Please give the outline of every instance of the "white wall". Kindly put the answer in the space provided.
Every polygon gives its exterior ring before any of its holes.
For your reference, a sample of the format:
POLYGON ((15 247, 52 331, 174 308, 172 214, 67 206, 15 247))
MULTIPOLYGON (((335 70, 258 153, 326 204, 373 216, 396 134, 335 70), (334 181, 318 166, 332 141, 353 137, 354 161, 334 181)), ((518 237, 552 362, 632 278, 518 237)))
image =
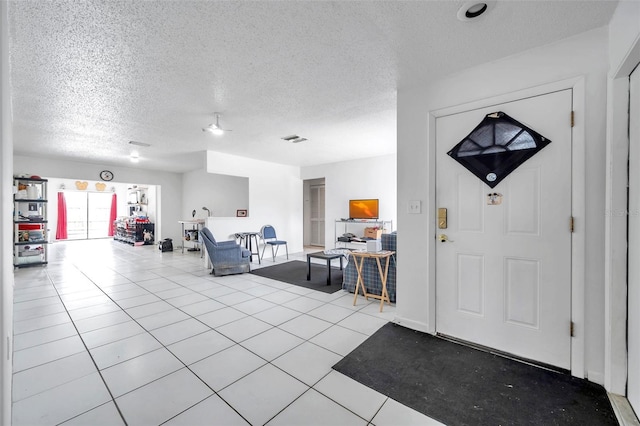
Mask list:
POLYGON ((190 171, 183 174, 183 197, 182 216, 184 220, 192 219, 192 210, 196 210, 196 217, 201 219, 207 217, 207 212, 202 207, 210 208, 212 216, 221 217, 236 217, 237 210, 242 209, 248 210, 249 204, 249 185, 248 178, 244 177, 209 173, 204 169, 190 171))
POLYGON ((626 76, 630 75, 631 71, 637 64, 636 60, 627 61, 630 57, 637 59, 640 54, 640 45, 638 41, 640 37, 640 1, 634 0, 622 0, 619 3, 609 24, 609 64, 612 77, 621 73, 626 76))
POLYGON ((245 218, 221 218, 217 217, 209 218, 207 223, 216 239, 221 240, 230 239, 234 233, 248 231, 259 231, 263 225, 270 224, 274 226, 279 238, 287 241, 290 253, 301 252, 303 248, 303 187, 299 168, 210 151, 207 151, 207 172, 227 175, 249 177, 249 203, 248 210, 249 216, 245 218))
POLYGON ((381 219, 393 221, 393 230, 397 229, 397 178, 396 155, 387 155, 352 161, 348 161, 301 168, 301 177, 306 180, 308 179, 325 178, 325 248, 334 248, 335 238, 335 219, 348 218, 348 200, 353 199, 362 199, 375 198, 379 199, 379 215, 381 219))
MULTIPOLYGON (((93 181, 99 176, 99 172, 107 168, 114 173, 113 183, 135 184, 148 186, 155 185, 158 192, 160 208, 156 213, 156 241, 167 237, 179 241, 180 233, 180 227, 178 221, 182 219, 182 174, 121 167, 106 167, 94 164, 58 159, 49 159, 14 155, 13 162, 15 173, 34 174, 45 177, 89 181, 93 181)), ((49 188, 50 193, 55 193, 57 188, 49 188)))
POLYGON ((0 298, 1 309, 0 318, 1 341, 0 346, 0 378, 1 382, 0 393, 0 424, 11 424, 11 394, 12 348, 9 344, 12 340, 13 310, 13 214, 12 178, 13 174, 13 145, 11 103, 9 57, 9 31, 7 7, 9 3, 3 0, 0 4, 0 96, 1 100, 0 129, 1 144, 0 149, 0 175, 1 181, 0 192, 2 208, 0 212, 0 283, 1 287, 0 298))
POLYGON ((604 305, 603 301, 604 255, 604 180, 607 50, 607 28, 600 28, 560 42, 460 72, 424 87, 399 88, 398 97, 398 249, 402 254, 403 262, 398 265, 397 319, 408 326, 429 331, 435 330, 435 312, 428 307, 434 302, 433 255, 435 212, 433 186, 430 164, 430 148, 435 142, 431 137, 429 118, 432 111, 480 100, 578 76, 586 76, 586 117, 578 117, 586 125, 586 186, 587 190, 585 227, 586 243, 585 322, 584 326, 586 345, 585 354, 586 372, 591 380, 602 382, 604 369, 604 305), (422 214, 406 214, 406 204, 413 199, 422 201, 422 214))

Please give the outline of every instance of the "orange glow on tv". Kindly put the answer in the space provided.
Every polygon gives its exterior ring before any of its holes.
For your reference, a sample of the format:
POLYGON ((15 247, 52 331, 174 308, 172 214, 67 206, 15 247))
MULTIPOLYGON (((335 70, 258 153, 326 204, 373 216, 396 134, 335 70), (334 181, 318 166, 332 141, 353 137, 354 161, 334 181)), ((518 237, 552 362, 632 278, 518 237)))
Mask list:
POLYGON ((379 215, 379 199, 361 199, 359 200, 349 200, 349 218, 354 219, 378 219, 379 215))

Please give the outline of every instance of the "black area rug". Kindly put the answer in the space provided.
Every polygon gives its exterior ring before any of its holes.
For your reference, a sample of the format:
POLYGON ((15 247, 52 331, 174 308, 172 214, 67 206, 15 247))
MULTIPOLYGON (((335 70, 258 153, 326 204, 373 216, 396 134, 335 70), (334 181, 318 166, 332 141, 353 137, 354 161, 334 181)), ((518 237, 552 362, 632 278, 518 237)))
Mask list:
POLYGON ((326 264, 311 264, 311 281, 306 281, 307 271, 307 263, 303 261, 291 261, 284 263, 252 270, 251 273, 253 274, 303 287, 321 291, 327 293, 334 293, 342 288, 343 275, 341 269, 332 267, 331 274, 331 286, 326 286, 327 272, 326 264))
POLYGON ((447 425, 618 425, 604 388, 593 383, 564 374, 547 370, 478 350, 433 336, 388 323, 332 368, 379 392, 447 425))

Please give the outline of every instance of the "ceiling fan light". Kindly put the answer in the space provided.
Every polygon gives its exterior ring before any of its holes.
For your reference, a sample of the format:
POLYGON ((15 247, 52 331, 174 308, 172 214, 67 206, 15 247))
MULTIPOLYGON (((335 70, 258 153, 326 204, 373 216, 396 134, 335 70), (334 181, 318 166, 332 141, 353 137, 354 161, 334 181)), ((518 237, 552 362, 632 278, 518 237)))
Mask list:
POLYGON ((213 134, 216 135, 220 135, 224 134, 224 131, 218 127, 214 127, 209 131, 213 134))

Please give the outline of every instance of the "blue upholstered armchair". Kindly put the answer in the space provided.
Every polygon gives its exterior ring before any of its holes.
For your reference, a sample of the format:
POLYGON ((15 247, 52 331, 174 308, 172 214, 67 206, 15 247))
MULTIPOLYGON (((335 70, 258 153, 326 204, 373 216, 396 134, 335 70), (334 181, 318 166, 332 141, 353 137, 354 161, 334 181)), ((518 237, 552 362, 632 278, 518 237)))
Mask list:
POLYGON ((250 251, 236 243, 234 240, 217 242, 208 228, 204 227, 200 232, 200 237, 204 244, 212 265, 212 274, 218 276, 248 272, 250 272, 250 251))
MULTIPOLYGON (((382 284, 377 267, 376 259, 371 258, 364 259, 362 274, 363 272, 364 283, 368 293, 380 295, 382 291, 382 284)), ((355 290, 358 276, 354 261, 350 258, 348 264, 343 273, 343 284, 342 288, 353 293, 355 290)), ((396 298, 396 266, 397 252, 390 260, 387 279, 387 289, 390 301, 395 304, 396 298)), ((382 250, 387 250, 396 251, 396 242, 397 234, 395 232, 388 234, 382 234, 381 239, 382 250)))

